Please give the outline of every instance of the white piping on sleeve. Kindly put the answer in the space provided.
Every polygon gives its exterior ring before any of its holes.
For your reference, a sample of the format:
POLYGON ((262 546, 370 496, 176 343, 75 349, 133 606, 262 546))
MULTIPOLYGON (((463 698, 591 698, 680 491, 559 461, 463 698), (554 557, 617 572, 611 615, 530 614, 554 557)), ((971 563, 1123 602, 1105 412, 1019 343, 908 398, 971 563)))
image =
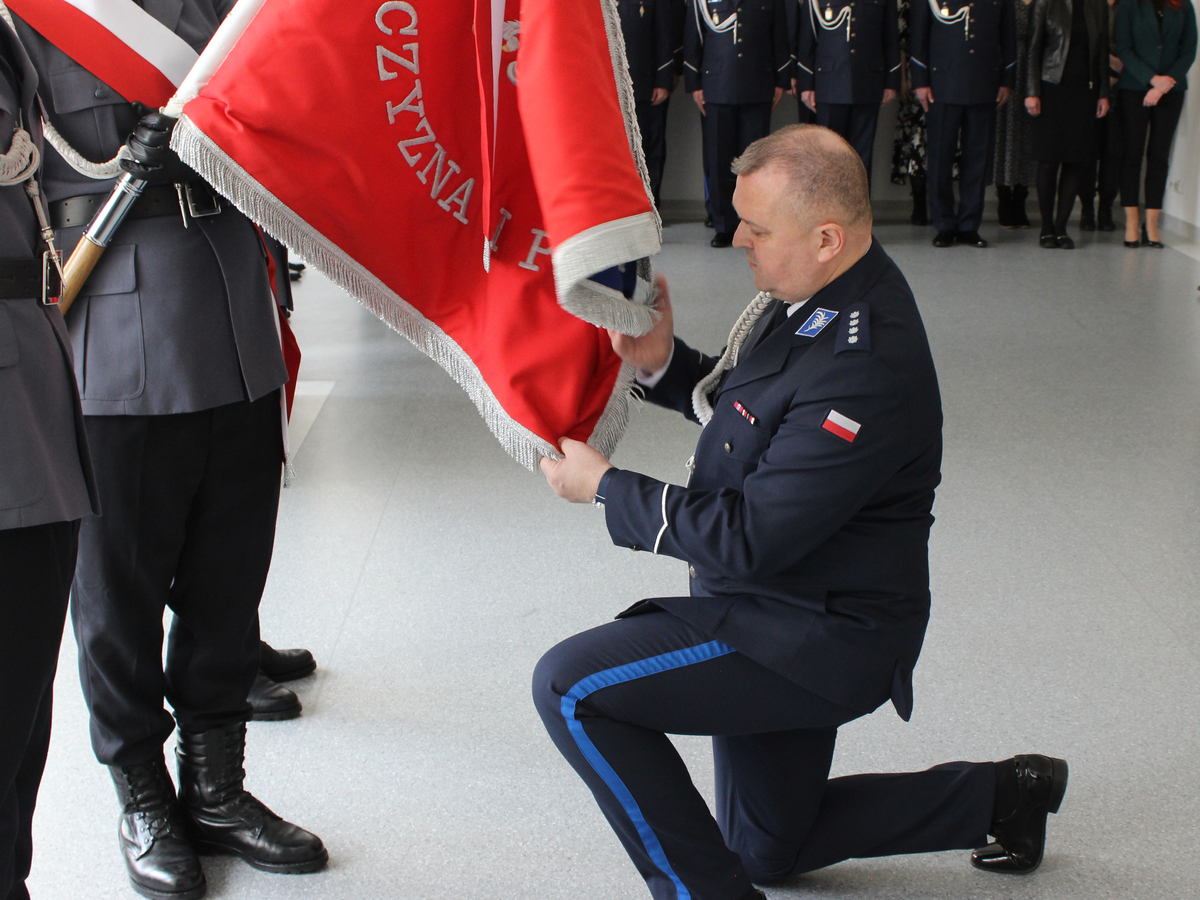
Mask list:
POLYGON ((667 506, 667 493, 671 484, 664 484, 661 501, 661 508, 663 523, 657 536, 653 549, 654 554, 658 554, 661 541, 668 527, 667 506))

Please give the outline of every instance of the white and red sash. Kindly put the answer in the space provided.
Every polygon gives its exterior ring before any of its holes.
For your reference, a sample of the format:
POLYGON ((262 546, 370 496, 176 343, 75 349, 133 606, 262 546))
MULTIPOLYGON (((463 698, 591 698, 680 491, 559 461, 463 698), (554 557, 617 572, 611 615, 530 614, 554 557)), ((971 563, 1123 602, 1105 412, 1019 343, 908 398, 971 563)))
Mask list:
POLYGON ((166 104, 198 58, 197 52, 179 36, 131 0, 6 0, 8 7, 53 44, 130 102, 139 101, 154 109, 166 104))

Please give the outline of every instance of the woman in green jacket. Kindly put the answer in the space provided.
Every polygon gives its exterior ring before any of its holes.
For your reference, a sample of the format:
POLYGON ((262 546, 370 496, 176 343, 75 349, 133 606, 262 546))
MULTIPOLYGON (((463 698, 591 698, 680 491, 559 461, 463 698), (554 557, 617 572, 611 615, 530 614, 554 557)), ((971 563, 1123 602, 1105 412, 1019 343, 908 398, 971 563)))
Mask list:
POLYGON ((1191 0, 1120 0, 1115 27, 1116 53, 1124 65, 1118 85, 1124 133, 1124 147, 1121 183, 1121 201, 1126 213, 1125 247, 1139 246, 1138 179, 1144 156, 1146 160, 1145 189, 1146 221, 1140 232, 1140 244, 1161 249, 1158 224, 1164 198, 1171 143, 1182 111, 1188 71, 1197 53, 1197 24, 1191 0))

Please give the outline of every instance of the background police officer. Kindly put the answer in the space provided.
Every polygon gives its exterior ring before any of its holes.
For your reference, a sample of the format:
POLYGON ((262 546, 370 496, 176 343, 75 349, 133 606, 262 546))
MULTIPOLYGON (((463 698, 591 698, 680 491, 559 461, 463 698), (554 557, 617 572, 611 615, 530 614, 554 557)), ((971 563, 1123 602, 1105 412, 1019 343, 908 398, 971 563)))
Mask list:
POLYGON ((27 187, 43 145, 36 99, 38 76, 7 22, 0 22, 0 687, 0 898, 28 898, 24 885, 32 858, 31 824, 50 739, 53 684, 73 572, 81 517, 99 511, 90 469, 67 332, 57 307, 42 305, 43 255, 47 250, 27 187))
MULTIPOLYGON (((146 896, 191 900, 204 894, 205 882, 196 847, 232 853, 269 872, 307 872, 324 866, 328 854, 318 837, 279 818, 243 788, 247 696, 260 665, 258 608, 272 555, 282 464, 280 390, 287 377, 280 346, 264 245, 250 220, 223 205, 168 147, 171 120, 139 109, 36 31, 18 21, 18 30, 42 81, 48 118, 85 159, 109 160, 125 142, 133 156, 121 165, 149 183, 67 316, 103 515, 83 521, 72 611, 94 752, 110 769, 122 808, 118 837, 133 888, 146 896), (163 744, 178 724, 178 800, 163 758, 163 744), (162 665, 164 606, 175 612, 162 665)), ((46 191, 61 245, 70 249, 113 182, 88 179, 52 153, 47 159, 46 191)), ((177 0, 173 5, 147 4, 147 12, 199 52, 217 29, 233 0, 177 0)))
POLYGON ((704 167, 710 211, 716 233, 710 244, 715 247, 729 247, 739 220, 731 202, 736 180, 730 169, 731 162, 753 141, 770 133, 771 111, 791 84, 793 67, 786 4, 792 0, 690 0, 684 28, 684 66, 685 84, 703 115, 704 167))
POLYGON ((983 215, 986 167, 994 129, 995 109, 1009 100, 1014 84, 1016 52, 1014 0, 935 0, 913 0, 910 16, 911 75, 916 94, 926 112, 929 198, 937 233, 932 244, 946 248, 957 242, 985 248, 988 243, 977 233, 983 215), (961 146, 959 202, 956 210, 953 191, 953 168, 955 152, 961 146))
POLYGON ((816 114, 816 122, 842 135, 858 152, 870 177, 873 147, 881 105, 894 99, 900 86, 900 57, 897 0, 800 0, 797 51, 797 85, 801 101, 816 114))
POLYGON ((654 203, 659 207, 661 200, 661 186, 666 149, 666 122, 669 97, 674 85, 680 23, 676 0, 617 0, 630 75, 632 80, 636 112, 654 203))

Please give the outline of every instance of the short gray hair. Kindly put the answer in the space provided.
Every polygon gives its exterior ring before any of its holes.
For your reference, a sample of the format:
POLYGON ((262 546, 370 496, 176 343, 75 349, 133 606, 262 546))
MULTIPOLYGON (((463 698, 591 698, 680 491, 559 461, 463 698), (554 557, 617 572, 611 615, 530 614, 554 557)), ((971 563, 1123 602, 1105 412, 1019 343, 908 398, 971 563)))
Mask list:
POLYGON ((745 176, 769 166, 776 166, 787 176, 797 217, 827 213, 840 214, 841 224, 848 226, 869 225, 872 219, 867 172, 857 152, 842 138, 830 129, 810 124, 798 124, 785 127, 752 143, 732 164, 733 173, 745 176))

